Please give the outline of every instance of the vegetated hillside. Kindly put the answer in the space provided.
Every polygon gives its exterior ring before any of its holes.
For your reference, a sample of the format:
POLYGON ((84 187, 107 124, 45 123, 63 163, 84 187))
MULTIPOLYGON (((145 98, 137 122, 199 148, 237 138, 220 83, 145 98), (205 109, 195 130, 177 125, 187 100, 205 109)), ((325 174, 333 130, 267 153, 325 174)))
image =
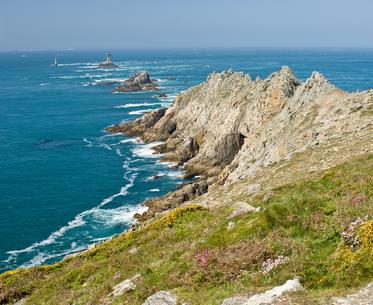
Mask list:
MULTIPOLYGON (((86 252, 53 265, 8 272, 0 276, 0 304, 8 304, 25 297, 25 304, 142 304, 147 297, 160 290, 168 290, 176 295, 180 303, 195 304, 221 304, 225 298, 238 294, 249 294, 270 288, 296 276, 300 276, 304 290, 285 296, 286 300, 292 304, 330 304, 330 297, 341 294, 363 285, 373 280, 373 175, 373 154, 369 154, 323 172, 311 179, 305 179, 273 189, 271 193, 259 192, 253 197, 240 197, 240 202, 233 198, 231 204, 209 209, 197 205, 193 202, 161 215, 130 232, 125 233, 86 252), (126 279, 132 278, 137 273, 135 288, 118 296, 109 296, 114 286, 126 279), (241 208, 248 204, 261 208, 251 211, 236 207, 237 202, 241 208)), ((242 181, 240 186, 245 187, 246 183, 242 181)))

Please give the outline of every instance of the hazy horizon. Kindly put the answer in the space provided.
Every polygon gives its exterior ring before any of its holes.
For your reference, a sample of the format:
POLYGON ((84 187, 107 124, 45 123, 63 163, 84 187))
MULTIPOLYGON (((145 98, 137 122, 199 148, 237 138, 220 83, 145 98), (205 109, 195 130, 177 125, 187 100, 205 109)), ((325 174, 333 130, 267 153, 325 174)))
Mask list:
POLYGON ((137 2, 124 0, 90 1, 91 2, 66 0, 62 2, 42 0, 29 1, 25 0, 3 0, 0 6, 0 51, 19 50, 86 50, 185 49, 358 49, 373 49, 373 39, 369 38, 373 30, 371 15, 373 8, 373 1, 365 0, 357 0, 353 2, 346 0, 315 0, 309 3, 292 0, 277 1, 273 0, 232 1, 224 0, 207 0, 203 1, 191 0, 187 2, 166 0, 137 2))

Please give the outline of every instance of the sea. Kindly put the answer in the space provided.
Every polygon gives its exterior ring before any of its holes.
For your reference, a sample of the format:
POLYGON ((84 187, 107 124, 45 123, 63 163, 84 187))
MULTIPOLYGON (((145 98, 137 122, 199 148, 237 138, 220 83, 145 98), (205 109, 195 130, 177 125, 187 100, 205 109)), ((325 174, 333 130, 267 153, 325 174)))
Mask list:
POLYGON ((179 93, 206 80, 209 73, 229 69, 247 72, 254 80, 257 76, 264 78, 284 65, 290 66, 300 80, 304 80, 315 70, 321 72, 334 84, 349 92, 373 88, 373 50, 224 50, 111 50, 113 60, 121 68, 114 70, 98 69, 97 65, 104 60, 105 50, 76 51, 72 50, 60 51, 18 51, 0 52, 0 272, 19 267, 28 267, 55 262, 71 254, 85 250, 89 245, 103 241, 128 229, 133 222, 133 215, 146 209, 141 203, 145 200, 175 190, 182 181, 183 169, 172 169, 173 164, 160 162, 160 155, 155 155, 152 147, 158 143, 146 144, 135 138, 130 138, 120 134, 107 134, 104 129, 112 124, 136 119, 146 112, 162 107, 170 107, 179 93), (159 82, 160 91, 129 93, 112 93, 116 82, 120 82, 139 71, 147 71, 153 79, 159 82), (54 56, 58 58, 59 66, 53 66, 54 56), (159 98, 159 93, 166 93, 166 97, 159 98))

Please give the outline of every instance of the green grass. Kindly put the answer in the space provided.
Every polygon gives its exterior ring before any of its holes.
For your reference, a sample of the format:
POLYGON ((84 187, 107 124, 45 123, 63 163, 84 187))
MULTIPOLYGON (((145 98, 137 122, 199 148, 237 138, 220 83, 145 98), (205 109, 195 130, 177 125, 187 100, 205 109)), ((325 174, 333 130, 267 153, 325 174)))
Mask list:
POLYGON ((12 303, 23 297, 27 297, 27 304, 141 304, 150 295, 160 290, 173 290, 181 300, 196 304, 217 305, 225 298, 238 293, 250 293, 265 290, 279 284, 296 275, 301 276, 306 291, 292 295, 295 304, 322 304, 330 295, 342 293, 373 280, 373 222, 368 220, 373 217, 373 154, 359 159, 349 162, 325 172, 318 178, 280 187, 274 190, 271 198, 263 204, 262 196, 258 196, 249 203, 265 208, 260 212, 244 214, 233 219, 226 219, 231 212, 229 207, 207 210, 195 205, 176 209, 135 231, 120 235, 92 250, 52 265, 23 270, 19 269, 0 275, 0 304, 12 303), (138 273, 142 274, 142 282, 137 289, 114 299, 106 298, 114 285, 138 273), (355 234, 361 243, 353 250, 341 239, 341 234, 357 217, 368 218, 355 234), (270 258, 275 258, 280 255, 288 256, 289 261, 264 275, 262 271, 262 262, 270 258), (235 221, 233 229, 227 230, 228 221, 235 221), (131 253, 134 248, 138 251, 131 253))

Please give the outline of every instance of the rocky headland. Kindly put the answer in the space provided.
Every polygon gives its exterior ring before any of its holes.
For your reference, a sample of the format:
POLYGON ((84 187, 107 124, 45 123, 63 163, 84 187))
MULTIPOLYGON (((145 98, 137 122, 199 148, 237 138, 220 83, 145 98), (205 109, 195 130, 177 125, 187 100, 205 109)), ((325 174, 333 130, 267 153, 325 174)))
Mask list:
POLYGON ((148 73, 146 72, 139 72, 125 80, 124 83, 117 87, 114 91, 115 92, 120 92, 124 93, 128 92, 149 91, 159 90, 159 87, 157 82, 151 79, 148 73))
MULTIPOLYGON (((146 142, 163 142, 154 149, 162 155, 162 160, 184 166, 186 177, 195 179, 163 197, 147 200, 148 212, 136 216, 139 221, 130 230, 52 265, 11 271, 0 275, 0 304, 73 304, 212 305, 347 304, 371 304, 373 289, 373 262, 373 90, 349 93, 337 88, 318 72, 301 82, 287 66, 263 80, 238 72, 228 71, 210 74, 205 82, 178 95, 172 107, 155 110, 134 121, 114 125, 107 128, 107 132, 121 132, 129 136, 139 137, 146 142)), ((134 78, 125 85, 142 89, 143 84, 133 84, 134 78)), ((150 78, 143 75, 142 79, 149 85, 150 78)))
POLYGON ((181 189, 164 197, 163 200, 153 199, 145 203, 150 207, 148 214, 175 207, 181 203, 211 190, 230 185, 243 180, 256 180, 267 177, 263 173, 284 167, 285 163, 289 164, 301 155, 309 157, 302 160, 292 169, 295 175, 284 175, 284 179, 294 179, 300 175, 307 174, 299 171, 317 172, 340 163, 354 155, 372 151, 373 139, 373 124, 372 120, 373 104, 373 91, 347 93, 331 84, 322 74, 315 72, 302 83, 288 67, 284 66, 280 71, 272 73, 268 78, 254 80, 247 74, 230 71, 210 74, 205 82, 188 90, 177 97, 172 107, 168 109, 159 109, 147 114, 137 120, 115 125, 106 129, 110 132, 122 132, 127 135, 139 137, 146 142, 160 141, 165 142, 154 149, 163 154, 162 160, 184 164, 186 177, 200 176, 195 182, 186 185, 181 189))

